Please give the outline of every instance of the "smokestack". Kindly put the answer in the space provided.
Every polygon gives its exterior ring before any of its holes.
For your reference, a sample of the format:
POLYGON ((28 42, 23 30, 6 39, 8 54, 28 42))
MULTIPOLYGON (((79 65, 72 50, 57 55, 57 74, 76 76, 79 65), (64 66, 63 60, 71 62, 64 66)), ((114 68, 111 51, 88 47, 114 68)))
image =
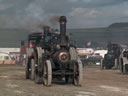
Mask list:
POLYGON ((45 26, 43 27, 44 33, 44 37, 47 37, 49 32, 50 27, 49 26, 45 26))
POLYGON ((66 31, 66 26, 67 20, 65 16, 61 16, 59 21, 60 23, 60 32, 61 40, 61 44, 64 44, 65 43, 66 31))

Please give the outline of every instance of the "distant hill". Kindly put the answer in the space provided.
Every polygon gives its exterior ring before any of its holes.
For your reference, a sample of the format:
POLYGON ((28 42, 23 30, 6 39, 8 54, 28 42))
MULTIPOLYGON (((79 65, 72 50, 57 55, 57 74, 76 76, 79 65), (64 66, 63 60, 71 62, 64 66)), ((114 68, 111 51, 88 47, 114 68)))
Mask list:
MULTIPOLYGON (((77 29, 69 29, 68 28, 67 33, 72 33, 72 35, 73 39, 77 42, 77 46, 80 47, 87 47, 87 43, 90 42, 93 44, 89 47, 105 46, 107 45, 107 42, 111 40, 111 41, 115 43, 128 44, 128 27, 125 26, 128 24, 128 23, 123 24, 123 23, 115 23, 105 28, 93 28, 77 29), (118 27, 119 26, 121 27, 118 27)), ((0 47, 20 47, 20 44, 21 40, 25 40, 26 42, 28 34, 33 33, 29 30, 21 29, 0 29, 0 47)))
POLYGON ((0 47, 20 47, 20 44, 21 40, 25 40, 26 41, 27 40, 27 36, 30 32, 28 30, 22 29, 0 29, 0 47))
POLYGON ((128 44, 128 28, 91 28, 87 29, 82 29, 78 30, 80 29, 74 29, 76 30, 72 29, 67 31, 73 34, 73 38, 76 40, 78 47, 87 47, 87 43, 90 41, 92 42, 92 46, 90 47, 94 47, 101 46, 99 47, 104 46, 106 46, 108 41, 112 41, 114 43, 128 44))
POLYGON ((109 26, 109 28, 128 28, 128 22, 124 23, 114 23, 109 26))

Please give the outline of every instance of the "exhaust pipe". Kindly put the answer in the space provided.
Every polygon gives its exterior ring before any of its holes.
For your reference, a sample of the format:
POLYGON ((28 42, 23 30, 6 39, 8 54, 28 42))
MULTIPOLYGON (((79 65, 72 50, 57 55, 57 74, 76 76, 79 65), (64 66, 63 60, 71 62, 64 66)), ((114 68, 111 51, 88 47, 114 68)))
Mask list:
POLYGON ((44 37, 45 39, 48 35, 50 27, 49 26, 45 26, 43 27, 44 33, 44 37))
POLYGON ((61 40, 61 44, 65 44, 66 32, 66 26, 67 20, 65 16, 61 16, 59 20, 60 24, 60 32, 61 40))

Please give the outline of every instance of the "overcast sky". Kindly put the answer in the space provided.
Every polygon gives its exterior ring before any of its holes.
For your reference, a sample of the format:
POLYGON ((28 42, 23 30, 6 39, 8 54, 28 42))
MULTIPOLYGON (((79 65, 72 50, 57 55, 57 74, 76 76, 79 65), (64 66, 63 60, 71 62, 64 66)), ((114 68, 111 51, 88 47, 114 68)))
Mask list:
POLYGON ((59 16, 63 15, 67 16, 68 20, 68 27, 71 28, 87 28, 102 27, 106 27, 111 24, 117 22, 128 22, 128 0, 0 0, 0 28, 15 28, 29 27, 38 26, 42 24, 50 25, 49 18, 51 18, 53 16, 59 16))

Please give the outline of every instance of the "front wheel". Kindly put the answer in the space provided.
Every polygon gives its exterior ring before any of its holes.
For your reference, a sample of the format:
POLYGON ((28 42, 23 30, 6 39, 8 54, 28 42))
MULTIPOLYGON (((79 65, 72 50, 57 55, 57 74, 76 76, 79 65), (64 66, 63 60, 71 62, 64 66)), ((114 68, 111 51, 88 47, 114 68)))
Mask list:
POLYGON ((44 86, 48 86, 46 87, 51 86, 52 80, 52 68, 51 61, 50 60, 46 60, 45 65, 44 63, 43 74, 43 80, 44 86))
POLYGON ((74 85, 79 86, 83 85, 82 84, 83 76, 83 68, 81 60, 78 60, 77 63, 74 64, 74 79, 73 77, 74 80, 73 81, 74 85))

